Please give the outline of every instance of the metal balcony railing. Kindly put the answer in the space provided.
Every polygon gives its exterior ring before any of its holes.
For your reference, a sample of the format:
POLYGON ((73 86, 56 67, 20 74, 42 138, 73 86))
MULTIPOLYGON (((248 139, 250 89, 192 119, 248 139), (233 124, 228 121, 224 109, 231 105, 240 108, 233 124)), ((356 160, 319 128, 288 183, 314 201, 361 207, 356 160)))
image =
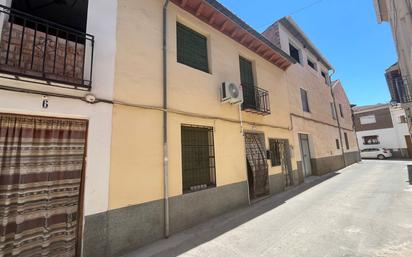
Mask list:
POLYGON ((412 86, 411 81, 409 76, 397 76, 392 78, 393 81, 392 81, 395 92, 395 96, 392 96, 394 101, 402 103, 411 103, 412 101, 412 88, 409 88, 412 86))
POLYGON ((266 115, 270 114, 270 109, 269 94, 267 90, 262 89, 258 87, 247 86, 243 86, 243 93, 244 101, 242 105, 243 110, 245 111, 257 113, 262 115, 266 115))
POLYGON ((94 36, 20 11, 1 5, 0 6, 0 25, 2 28, 0 36, 0 73, 10 75, 14 79, 28 79, 41 83, 59 86, 67 86, 87 90, 91 90, 93 66, 94 36))

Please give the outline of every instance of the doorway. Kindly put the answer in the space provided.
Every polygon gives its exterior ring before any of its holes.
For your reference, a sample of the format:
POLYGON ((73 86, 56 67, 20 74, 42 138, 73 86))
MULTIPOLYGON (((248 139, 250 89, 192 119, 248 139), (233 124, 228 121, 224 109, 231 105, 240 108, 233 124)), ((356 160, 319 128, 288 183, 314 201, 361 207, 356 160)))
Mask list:
POLYGON ((301 150, 302 160, 302 164, 305 178, 312 175, 312 173, 311 158, 309 142, 309 138, 307 134, 299 134, 299 138, 301 150))
POLYGON ((0 114, 0 188, 0 197, 3 206, 0 210, 0 220, 2 225, 0 243, 0 256, 79 256, 82 220, 83 190, 88 121, 81 120, 8 114, 0 114))
POLYGON ((264 196, 269 195, 269 185, 267 157, 266 153, 264 133, 245 133, 246 157, 247 165, 247 169, 249 189, 250 199, 253 200, 264 196))
POLYGON ((408 158, 412 158, 412 141, 411 136, 407 135, 406 134, 405 139, 407 147, 408 154, 408 158))

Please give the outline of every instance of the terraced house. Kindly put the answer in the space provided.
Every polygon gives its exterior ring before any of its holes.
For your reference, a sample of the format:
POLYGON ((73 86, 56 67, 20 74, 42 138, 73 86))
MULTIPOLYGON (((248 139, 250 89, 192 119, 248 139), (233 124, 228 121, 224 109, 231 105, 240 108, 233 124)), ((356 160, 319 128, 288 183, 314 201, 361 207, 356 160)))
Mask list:
POLYGON ((302 172, 297 172, 303 176, 322 175, 354 163, 360 160, 359 151, 353 126, 351 106, 340 81, 330 81, 330 74, 334 73, 334 69, 328 61, 308 38, 291 17, 286 17, 274 23, 262 33, 274 44, 290 55, 297 62, 287 70, 287 77, 288 91, 290 99, 291 125, 295 142, 298 167, 302 168, 302 172))
POLYGON ((36 1, 3 1, 0 46, 0 179, 0 205, 6 206, 0 210, 0 255, 21 254, 84 256, 117 256, 231 210, 252 204, 258 200, 302 183, 306 176, 324 174, 357 161, 357 147, 353 131, 349 102, 339 81, 330 83, 329 74, 332 67, 290 18, 279 20, 275 38, 269 33, 260 34, 215 0, 163 0, 75 1, 40 3, 36 1))
POLYGON ((109 183, 112 105, 108 103, 112 101, 115 58, 116 2, 111 0, 87 1, 43 1, 1 0, 0 5, 0 189, 0 256, 80 256, 84 217, 108 210, 108 187, 109 183), (106 103, 99 102, 95 99, 105 99, 106 103))

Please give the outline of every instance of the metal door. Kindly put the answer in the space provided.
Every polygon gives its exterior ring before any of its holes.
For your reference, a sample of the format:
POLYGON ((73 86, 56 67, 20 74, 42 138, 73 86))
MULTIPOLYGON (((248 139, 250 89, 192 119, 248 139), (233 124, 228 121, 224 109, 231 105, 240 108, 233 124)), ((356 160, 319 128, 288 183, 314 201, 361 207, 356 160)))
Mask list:
POLYGON ((289 141, 287 140, 280 140, 279 143, 281 162, 282 171, 284 175, 285 187, 289 187, 293 185, 293 181, 292 172, 291 161, 289 149, 289 141))
POLYGON ((302 159, 302 163, 304 174, 305 177, 313 175, 312 174, 311 159, 309 143, 308 135, 304 134, 300 134, 299 136, 300 138, 300 142, 302 159))
POLYGON ((269 194, 268 166, 264 139, 264 135, 255 133, 245 133, 246 154, 247 160, 247 166, 250 198, 253 199, 264 196, 269 194))

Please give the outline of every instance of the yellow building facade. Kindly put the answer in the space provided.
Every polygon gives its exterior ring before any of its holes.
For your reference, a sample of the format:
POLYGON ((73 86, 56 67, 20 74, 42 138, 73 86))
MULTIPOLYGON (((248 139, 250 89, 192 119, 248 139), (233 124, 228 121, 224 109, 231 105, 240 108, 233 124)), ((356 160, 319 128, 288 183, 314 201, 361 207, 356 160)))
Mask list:
MULTIPOLYGON (((182 230, 234 209, 250 205, 257 199, 283 191, 304 181, 301 157, 301 144, 297 133, 303 127, 308 127, 313 137, 323 137, 327 134, 334 138, 339 134, 336 126, 316 126, 307 120, 298 120, 292 115, 301 103, 294 100, 301 98, 291 88, 296 61, 269 40, 248 26, 216 1, 188 1, 174 0, 165 5, 163 0, 119 0, 118 5, 116 60, 113 105, 111 157, 108 206, 108 212, 86 217, 84 255, 89 256, 115 256, 182 230), (186 130, 201 133, 206 130, 208 134, 209 167, 208 183, 199 182, 190 184, 185 176, 188 165, 199 165, 203 160, 195 146, 185 143, 191 136, 184 134, 186 130), (268 99, 264 110, 260 110, 260 101, 255 98, 256 111, 238 104, 221 103, 221 90, 223 82, 243 86, 243 95, 247 99, 247 90, 244 84, 247 79, 268 99), (207 60, 207 68, 202 70, 180 61, 178 31, 183 28, 184 32, 206 41, 207 49, 202 57, 207 60), (245 59, 251 70, 249 77, 243 77, 245 59), (167 105, 165 108, 164 87, 166 83, 167 89, 167 105), (167 145, 164 141, 164 127, 167 126, 167 145), (163 56, 163 38, 165 38, 166 55, 163 56), (251 161, 257 154, 259 160, 251 161), (164 73, 164 64, 166 64, 166 77, 164 73), (186 149, 194 149, 192 154, 186 149), (95 233, 102 226, 102 231, 95 233)), ((329 87, 325 85, 325 94, 332 100, 329 87)), ((310 94, 317 94, 315 87, 310 94)), ((311 105, 317 106, 314 98, 311 105)), ((294 80, 305 80, 303 76, 294 80)))

